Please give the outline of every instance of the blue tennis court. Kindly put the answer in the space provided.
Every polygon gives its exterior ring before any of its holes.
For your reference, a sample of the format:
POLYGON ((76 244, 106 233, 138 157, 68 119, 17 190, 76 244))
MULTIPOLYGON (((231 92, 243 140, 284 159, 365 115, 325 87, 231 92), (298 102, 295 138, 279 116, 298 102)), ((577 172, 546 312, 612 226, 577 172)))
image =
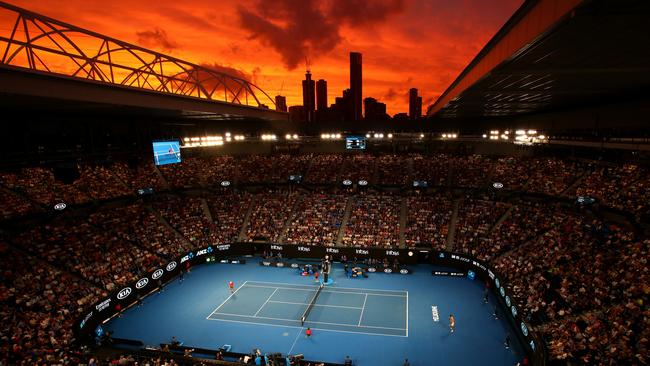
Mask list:
POLYGON ((317 295, 318 286, 313 286, 268 282, 246 281, 210 314, 206 319, 254 324, 296 327, 309 327, 316 330, 347 332, 378 335, 408 337, 408 292, 357 288, 326 287, 317 295), (303 326, 301 319, 305 314, 306 318, 303 326))
POLYGON ((181 155, 179 142, 175 140, 171 141, 155 141, 152 145, 153 149, 154 161, 156 165, 163 165, 168 164, 177 163, 181 162, 181 155))

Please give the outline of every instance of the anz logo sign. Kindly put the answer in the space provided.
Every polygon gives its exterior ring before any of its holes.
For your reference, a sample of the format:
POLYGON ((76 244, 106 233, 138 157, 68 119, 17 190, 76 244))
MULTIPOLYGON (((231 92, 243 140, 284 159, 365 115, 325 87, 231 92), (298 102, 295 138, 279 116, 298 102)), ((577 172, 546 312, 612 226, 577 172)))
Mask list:
POLYGON ((369 254, 369 251, 364 249, 356 249, 355 252, 356 254, 360 254, 367 255, 369 254))
POLYGON ((326 252, 329 253, 339 253, 339 249, 335 248, 326 248, 326 252))
POLYGON ((132 290, 130 287, 127 287, 123 289, 117 294, 117 299, 120 300, 122 300, 129 296, 131 294, 132 290))
POLYGON ((312 250, 309 247, 299 246, 297 248, 298 251, 306 252, 310 252, 312 250))
POLYGON ((283 249, 283 247, 278 245, 271 245, 270 248, 271 250, 275 250, 282 251, 283 249))
POLYGON ((398 251, 388 250, 386 251, 386 255, 395 256, 399 256, 399 252, 398 251))
POLYGON ((145 277, 146 278, 143 278, 138 281, 137 282, 135 287, 137 288, 135 289, 141 289, 148 285, 149 279, 145 277))

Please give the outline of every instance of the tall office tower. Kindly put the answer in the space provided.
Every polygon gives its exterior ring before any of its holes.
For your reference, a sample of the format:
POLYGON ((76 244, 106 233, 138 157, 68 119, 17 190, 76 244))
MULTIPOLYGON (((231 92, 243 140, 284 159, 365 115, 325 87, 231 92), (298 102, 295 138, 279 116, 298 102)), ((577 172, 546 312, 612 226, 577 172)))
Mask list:
POLYGON ((277 95, 275 98, 276 110, 278 111, 287 112, 286 96, 277 95))
POLYGON ((303 97, 303 104, 306 122, 314 122, 315 100, 315 82, 311 78, 311 74, 309 70, 307 70, 306 75, 306 79, 302 81, 303 97))
POLYGON ((362 120, 362 54, 357 52, 350 52, 350 88, 352 103, 352 115, 353 121, 358 122, 362 120))
POLYGON ((422 98, 418 94, 418 89, 412 87, 409 91, 409 119, 417 119, 421 117, 422 111, 422 98))
POLYGON ((327 83, 325 80, 321 79, 316 82, 316 102, 317 110, 322 111, 323 111, 328 108, 327 97, 327 83))

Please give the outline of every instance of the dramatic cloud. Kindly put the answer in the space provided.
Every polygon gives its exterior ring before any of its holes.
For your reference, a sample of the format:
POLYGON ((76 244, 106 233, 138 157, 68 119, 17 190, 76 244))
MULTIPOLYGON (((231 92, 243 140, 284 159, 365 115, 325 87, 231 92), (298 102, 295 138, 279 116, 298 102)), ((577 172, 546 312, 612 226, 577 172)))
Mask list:
POLYGON ((241 70, 232 67, 221 65, 217 63, 202 63, 199 65, 205 68, 229 75, 238 78, 243 79, 247 81, 252 81, 251 76, 245 72, 241 70))
POLYGON ((179 46, 176 42, 172 41, 164 30, 160 28, 156 27, 155 29, 141 32, 135 32, 138 38, 137 43, 145 47, 159 50, 168 51, 168 52, 173 50, 179 48, 179 46))
POLYGON ((334 49, 341 41, 340 28, 344 23, 354 27, 358 27, 370 23, 378 23, 384 21, 389 15, 397 13, 403 10, 403 0, 374 1, 370 2, 363 0, 334 0, 328 4, 315 0, 282 0, 271 2, 258 2, 258 12, 253 12, 244 7, 238 7, 241 25, 251 33, 251 38, 260 40, 264 44, 271 47, 281 55, 286 67, 291 70, 301 64, 324 55, 334 49))
POLYGON ((340 37, 337 24, 328 19, 318 7, 317 1, 292 0, 282 0, 278 1, 260 3, 261 14, 256 14, 241 6, 238 10, 242 26, 250 32, 252 38, 258 39, 264 44, 274 49, 281 54, 283 60, 287 69, 295 69, 298 65, 306 62, 312 55, 326 53, 332 50, 340 41, 340 37))
POLYGON ((350 27, 358 27, 373 23, 380 23, 386 21, 389 16, 401 13, 405 8, 404 0, 390 0, 384 1, 376 0, 372 1, 364 0, 332 0, 328 11, 330 19, 337 19, 342 22, 346 22, 350 27))

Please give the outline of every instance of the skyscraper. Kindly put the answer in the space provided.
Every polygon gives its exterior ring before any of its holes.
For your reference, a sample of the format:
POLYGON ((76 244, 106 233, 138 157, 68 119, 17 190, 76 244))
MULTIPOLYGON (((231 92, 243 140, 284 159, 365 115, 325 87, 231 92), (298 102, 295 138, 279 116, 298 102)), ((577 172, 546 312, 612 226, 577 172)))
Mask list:
POLYGON ((389 116, 386 113, 386 105, 376 100, 375 98, 368 97, 364 99, 365 119, 367 121, 380 121, 388 119, 389 116))
POLYGON ((327 83, 325 80, 321 79, 316 82, 316 102, 317 110, 319 111, 323 111, 328 108, 327 95, 327 83))
POLYGON ((409 119, 417 119, 421 117, 422 109, 422 98, 418 96, 418 88, 411 88, 409 91, 409 119))
POLYGON ((303 104, 306 122, 314 122, 315 100, 315 83, 311 78, 311 74, 309 70, 307 70, 306 75, 306 79, 302 81, 303 95, 303 104))
POLYGON ((285 96, 277 95, 275 98, 276 110, 279 111, 286 112, 287 110, 286 98, 285 96))
POLYGON ((350 52, 350 88, 352 103, 352 121, 359 122, 362 118, 362 54, 357 52, 350 52))

